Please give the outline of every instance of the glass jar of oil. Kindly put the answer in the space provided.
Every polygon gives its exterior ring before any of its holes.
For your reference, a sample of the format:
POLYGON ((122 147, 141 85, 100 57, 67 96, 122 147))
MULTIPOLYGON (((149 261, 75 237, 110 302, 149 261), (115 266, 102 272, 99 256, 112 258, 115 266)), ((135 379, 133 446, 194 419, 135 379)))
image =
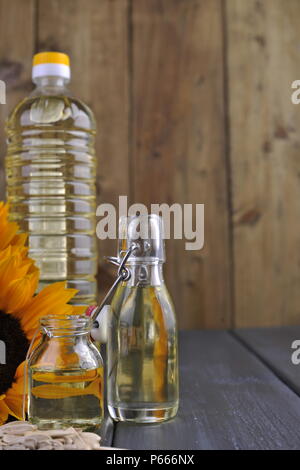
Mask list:
POLYGON ((165 259, 162 231, 162 219, 154 214, 124 219, 120 221, 119 262, 127 250, 134 245, 136 248, 129 257, 126 265, 131 274, 130 280, 120 284, 111 302, 111 312, 108 322, 107 361, 107 398, 110 415, 117 421, 130 421, 138 423, 152 423, 165 421, 175 416, 178 409, 178 356, 176 319, 173 305, 163 278, 162 266, 165 259), (135 229, 139 226, 139 234, 135 229))
POLYGON ((92 112, 87 105, 73 95, 68 88, 70 77, 69 57, 65 54, 56 52, 43 52, 35 55, 33 61, 32 78, 36 86, 30 95, 24 98, 13 110, 6 122, 6 130, 8 146, 6 160, 7 199, 10 204, 10 218, 18 223, 22 231, 28 233, 29 254, 40 270, 40 288, 57 281, 66 281, 68 287, 77 289, 78 292, 72 303, 84 305, 96 304, 97 290, 95 275, 97 271, 97 248, 95 231, 96 191, 95 120, 92 112))
POLYGON ((62 428, 71 426, 84 429, 93 429, 101 423, 103 416, 103 362, 99 352, 90 339, 91 318, 81 315, 51 315, 40 319, 40 327, 42 334, 41 341, 31 354, 28 360, 28 401, 27 406, 28 418, 30 422, 37 425, 39 429, 51 429, 62 428))

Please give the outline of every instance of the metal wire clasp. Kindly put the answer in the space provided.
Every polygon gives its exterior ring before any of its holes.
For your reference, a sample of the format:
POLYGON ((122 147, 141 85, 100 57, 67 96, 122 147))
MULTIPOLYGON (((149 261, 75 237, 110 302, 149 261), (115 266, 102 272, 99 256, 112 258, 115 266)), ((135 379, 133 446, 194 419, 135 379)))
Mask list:
POLYGON ((131 275, 130 270, 125 266, 128 259, 133 252, 138 249, 138 244, 134 244, 127 250, 121 251, 120 254, 124 255, 121 262, 119 262, 117 257, 105 257, 109 262, 119 267, 117 272, 118 276, 103 300, 100 305, 96 307, 91 313, 91 317, 94 323, 94 328, 96 328, 100 325, 96 323, 96 319, 100 313, 103 308, 104 307, 109 304, 109 301, 116 290, 120 282, 126 282, 130 279, 131 275))

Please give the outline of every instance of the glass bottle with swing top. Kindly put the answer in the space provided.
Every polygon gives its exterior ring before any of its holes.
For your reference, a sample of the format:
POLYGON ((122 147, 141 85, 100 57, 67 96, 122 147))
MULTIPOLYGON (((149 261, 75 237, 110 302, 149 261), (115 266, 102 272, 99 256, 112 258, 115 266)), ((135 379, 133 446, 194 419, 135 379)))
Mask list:
POLYGON ((125 264, 131 275, 129 280, 120 283, 112 300, 108 322, 107 357, 107 398, 109 412, 113 419, 121 421, 130 421, 138 423, 149 423, 162 422, 175 416, 178 408, 178 358, 176 318, 173 305, 163 278, 162 268, 165 258, 162 221, 158 215, 150 215, 120 219, 119 259, 120 263, 124 254, 134 247, 125 264))

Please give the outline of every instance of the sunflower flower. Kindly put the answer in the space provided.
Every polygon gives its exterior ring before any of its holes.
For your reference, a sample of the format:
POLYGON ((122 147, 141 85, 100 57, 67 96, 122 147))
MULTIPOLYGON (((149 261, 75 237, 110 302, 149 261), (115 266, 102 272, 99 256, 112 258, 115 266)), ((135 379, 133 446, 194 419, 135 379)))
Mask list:
MULTIPOLYGON (((0 336, 1 344, 5 344, 5 360, 3 365, 0 361, 0 425, 5 423, 9 415, 22 420, 22 408, 24 385, 24 365, 27 351, 39 324, 39 319, 44 316, 54 314, 69 315, 83 313, 85 307, 78 307, 68 304, 69 300, 78 292, 74 289, 67 289, 64 282, 55 283, 46 287, 35 295, 39 279, 39 271, 35 266, 33 260, 28 257, 28 248, 25 246, 27 235, 17 233, 19 229, 17 223, 8 221, 8 205, 0 201, 0 336)), ((40 340, 37 336, 35 343, 40 340)))

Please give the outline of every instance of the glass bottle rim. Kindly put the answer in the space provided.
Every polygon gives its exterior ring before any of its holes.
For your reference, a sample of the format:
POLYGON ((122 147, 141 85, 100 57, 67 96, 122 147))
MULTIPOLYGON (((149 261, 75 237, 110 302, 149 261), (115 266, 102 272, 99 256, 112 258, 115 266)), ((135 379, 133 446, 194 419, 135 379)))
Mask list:
POLYGON ((86 334, 90 331, 92 326, 92 322, 90 317, 86 315, 76 315, 78 314, 70 315, 50 314, 40 318, 40 326, 43 331, 50 336, 62 336, 81 335, 86 334))

